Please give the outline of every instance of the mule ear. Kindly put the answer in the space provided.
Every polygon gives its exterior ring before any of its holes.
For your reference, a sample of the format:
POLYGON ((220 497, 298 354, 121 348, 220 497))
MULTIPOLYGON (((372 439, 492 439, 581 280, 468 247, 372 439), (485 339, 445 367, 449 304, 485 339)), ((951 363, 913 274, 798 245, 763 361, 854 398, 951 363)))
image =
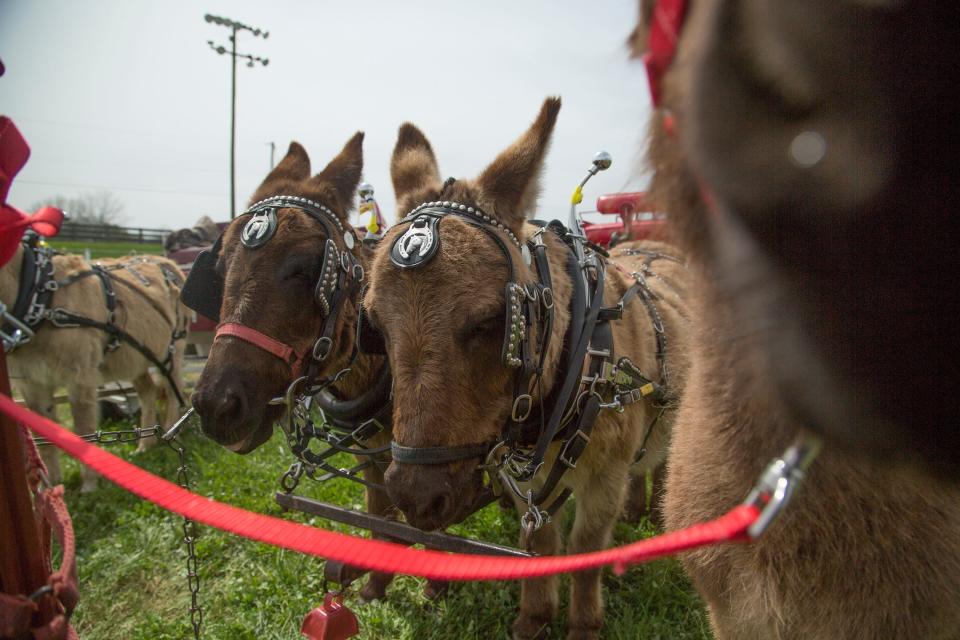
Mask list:
POLYGON ((285 156, 268 175, 263 182, 264 184, 283 179, 295 181, 300 181, 306 178, 310 175, 310 160, 305 148, 296 141, 292 141, 285 156))
POLYGON ((267 176, 257 189, 250 201, 251 203, 259 201, 275 193, 278 188, 285 190, 279 183, 299 183, 310 175, 310 160, 305 149, 299 143, 292 141, 286 154, 283 158, 267 176))
POLYGON ((408 122, 401 125, 398 132, 398 138, 391 159, 391 177, 397 203, 397 214, 402 215, 424 200, 427 192, 439 192, 441 185, 440 173, 433 149, 425 136, 416 126, 408 122))
POLYGON ((633 30, 628 37, 626 43, 630 51, 630 57, 634 59, 639 59, 647 52, 649 35, 650 30, 652 23, 655 3, 654 0, 638 0, 638 20, 633 30))
POLYGON ((319 173, 310 180, 313 182, 332 187, 342 209, 347 210, 351 208, 356 191, 362 176, 363 164, 363 156, 362 145, 365 133, 358 131, 345 145, 340 153, 319 173))
POLYGON ((494 209, 488 212, 516 232, 522 227, 527 213, 533 209, 540 190, 539 179, 543 163, 561 104, 558 96, 546 99, 537 118, 529 129, 512 145, 498 156, 476 181, 480 188, 483 201, 494 209))

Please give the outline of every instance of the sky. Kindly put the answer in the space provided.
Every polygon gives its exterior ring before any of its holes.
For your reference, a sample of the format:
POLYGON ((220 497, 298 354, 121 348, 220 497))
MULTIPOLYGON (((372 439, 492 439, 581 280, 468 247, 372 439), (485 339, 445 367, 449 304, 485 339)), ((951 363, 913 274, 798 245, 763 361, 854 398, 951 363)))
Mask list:
POLYGON ((317 173, 358 129, 364 131, 365 175, 388 219, 394 219, 394 196, 389 177, 389 162, 399 124, 408 120, 421 128, 434 146, 443 176, 474 177, 531 124, 545 96, 561 95, 563 104, 545 169, 538 217, 566 219, 570 192, 588 169, 594 153, 602 148, 613 154, 613 166, 593 179, 585 191, 584 210, 593 209, 597 194, 643 189, 646 183, 639 161, 650 104, 643 65, 627 59, 625 40, 635 21, 636 0, 485 0, 481 2, 280 0, 274 1, 0 0, 0 55, 7 72, 0 80, 0 113, 12 118, 32 147, 32 157, 14 183, 9 202, 24 209, 46 197, 109 189, 124 205, 125 225, 173 229, 192 225, 203 214, 220 221, 229 218, 230 63, 207 43, 228 45, 228 29, 204 22, 206 12, 269 31, 267 40, 241 31, 237 51, 269 58, 269 66, 237 67, 237 205, 239 213, 270 168, 270 142, 274 142, 278 162, 292 139, 305 145, 317 173))

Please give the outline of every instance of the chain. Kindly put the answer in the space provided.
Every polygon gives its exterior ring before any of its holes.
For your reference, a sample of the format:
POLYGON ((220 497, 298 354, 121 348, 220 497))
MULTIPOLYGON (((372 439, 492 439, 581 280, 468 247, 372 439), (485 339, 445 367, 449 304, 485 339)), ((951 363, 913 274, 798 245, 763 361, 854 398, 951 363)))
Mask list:
MULTIPOLYGON (((107 431, 97 430, 92 433, 78 436, 83 441, 106 445, 118 444, 135 442, 150 437, 158 437, 162 432, 161 426, 157 426, 144 428, 136 428, 128 430, 107 431)), ((51 442, 42 438, 34 438, 34 443, 38 446, 50 446, 51 442)))
MULTIPOLYGON (((203 622, 203 611, 198 602, 200 583, 196 550, 197 531, 195 522, 188 518, 184 517, 182 526, 183 532, 183 541, 187 551, 187 582, 191 597, 190 610, 190 619, 195 640, 200 640, 200 629, 203 622)), ((189 490, 189 477, 185 449, 175 437, 163 441, 178 454, 179 464, 177 470, 177 483, 183 488, 189 490)))

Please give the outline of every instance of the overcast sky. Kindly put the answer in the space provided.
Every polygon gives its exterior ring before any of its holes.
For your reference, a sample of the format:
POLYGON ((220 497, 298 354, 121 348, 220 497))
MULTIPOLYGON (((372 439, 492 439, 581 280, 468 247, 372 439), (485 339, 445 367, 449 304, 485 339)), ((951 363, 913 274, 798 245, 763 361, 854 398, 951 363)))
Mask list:
POLYGON ((270 58, 268 67, 238 65, 237 200, 240 211, 269 169, 271 140, 276 144, 278 161, 291 139, 304 143, 318 172, 357 129, 365 131, 365 179, 373 184, 382 209, 392 220, 395 202, 389 178, 389 160, 399 124, 407 119, 419 126, 433 143, 444 176, 474 177, 531 123, 546 95, 562 95, 563 104, 546 168, 540 216, 566 218, 569 194, 600 148, 612 152, 614 165, 591 182, 584 202, 590 210, 599 193, 642 189, 646 181, 637 168, 650 103, 642 64, 628 61, 624 42, 635 18, 636 0, 485 0, 481 2, 379 1, 286 1, 0 0, 0 57, 8 70, 0 80, 0 112, 12 117, 32 147, 32 157, 15 182, 9 200, 24 208, 45 197, 109 189, 124 203, 126 224, 162 228, 188 227, 203 213, 219 220, 228 217, 229 57, 215 54, 206 41, 227 45, 228 29, 204 22, 204 13, 220 15, 270 31, 266 40, 241 32, 238 50, 270 58))

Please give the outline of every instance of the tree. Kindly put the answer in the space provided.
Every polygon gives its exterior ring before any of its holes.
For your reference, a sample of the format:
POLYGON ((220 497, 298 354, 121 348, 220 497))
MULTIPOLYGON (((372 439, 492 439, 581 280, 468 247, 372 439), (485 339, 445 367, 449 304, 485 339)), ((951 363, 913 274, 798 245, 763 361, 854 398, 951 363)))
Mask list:
POLYGON ((70 197, 59 195, 44 200, 34 205, 32 211, 47 205, 59 208, 68 214, 70 222, 111 227, 119 226, 126 221, 123 204, 112 192, 105 190, 86 192, 70 197))

